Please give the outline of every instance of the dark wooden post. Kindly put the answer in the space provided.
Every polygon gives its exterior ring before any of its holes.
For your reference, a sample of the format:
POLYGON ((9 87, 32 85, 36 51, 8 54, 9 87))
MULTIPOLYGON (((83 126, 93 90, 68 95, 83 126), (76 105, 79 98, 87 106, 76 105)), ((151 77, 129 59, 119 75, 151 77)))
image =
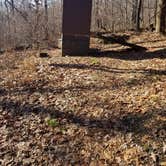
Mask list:
POLYGON ((92 0, 63 0, 63 16, 62 35, 62 55, 74 55, 72 56, 86 55, 88 54, 90 39, 90 34, 91 16, 92 0))

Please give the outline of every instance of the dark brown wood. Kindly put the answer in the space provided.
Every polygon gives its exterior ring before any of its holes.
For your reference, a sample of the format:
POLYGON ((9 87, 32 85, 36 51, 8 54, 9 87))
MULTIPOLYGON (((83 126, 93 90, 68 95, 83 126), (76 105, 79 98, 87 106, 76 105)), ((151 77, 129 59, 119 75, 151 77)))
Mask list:
POLYGON ((63 20, 62 31, 63 35, 62 40, 62 54, 65 55, 84 55, 88 54, 89 45, 90 35, 91 15, 92 1, 93 0, 63 0, 63 20))

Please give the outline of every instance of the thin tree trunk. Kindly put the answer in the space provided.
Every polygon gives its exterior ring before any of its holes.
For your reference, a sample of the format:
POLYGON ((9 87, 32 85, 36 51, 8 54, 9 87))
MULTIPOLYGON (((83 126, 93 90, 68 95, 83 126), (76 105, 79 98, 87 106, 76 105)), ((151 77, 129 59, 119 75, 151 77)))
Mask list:
POLYGON ((132 14, 132 20, 133 28, 135 28, 136 20, 136 15, 137 9, 138 3, 137 5, 138 1, 139 0, 133 0, 132 14))
POLYGON ((48 4, 47 0, 44 0, 45 16, 45 38, 47 41, 48 37, 48 4))
POLYGON ((142 4, 142 0, 138 0, 137 12, 136 19, 136 31, 140 31, 140 17, 142 4))
POLYGON ((157 8, 156 23, 156 32, 163 34, 165 34, 166 30, 165 32, 166 26, 166 0, 159 0, 158 3, 157 8))

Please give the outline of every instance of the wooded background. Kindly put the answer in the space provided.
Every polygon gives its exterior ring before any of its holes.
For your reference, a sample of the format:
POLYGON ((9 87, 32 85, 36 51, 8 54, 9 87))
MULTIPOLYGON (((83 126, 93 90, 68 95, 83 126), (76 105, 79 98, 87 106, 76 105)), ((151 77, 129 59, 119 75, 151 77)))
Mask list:
MULTIPOLYGON (((21 46, 24 47, 31 47, 48 46, 57 47, 57 40, 61 35, 62 13, 62 4, 63 0, 0 0, 0 48, 16 48, 21 46)), ((92 22, 91 31, 94 32, 106 31, 113 32, 136 31, 151 31, 155 30, 160 31, 165 32, 165 28, 161 28, 160 24, 165 26, 165 18, 166 8, 165 6, 166 0, 93 0, 92 18, 92 22)))

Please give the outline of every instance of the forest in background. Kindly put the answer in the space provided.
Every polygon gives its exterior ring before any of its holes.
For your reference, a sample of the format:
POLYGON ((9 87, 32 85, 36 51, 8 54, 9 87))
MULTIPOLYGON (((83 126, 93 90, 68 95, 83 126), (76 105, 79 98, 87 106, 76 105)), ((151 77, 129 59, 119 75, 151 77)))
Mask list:
MULTIPOLYGON (((11 48, 24 47, 40 47, 45 46, 57 47, 57 41, 61 36, 62 14, 62 0, 2 0, 0 3, 0 48, 7 49, 11 48)), ((91 32, 99 32, 103 31, 116 32, 133 31, 139 28, 139 31, 153 31, 156 23, 157 4, 158 0, 146 0, 142 1, 138 0, 93 0, 93 1, 91 32)))
MULTIPOLYGON (((23 166, 39 165, 60 166, 166 166, 166 44, 166 27, 166 0, 93 0, 90 46, 89 52, 82 57, 78 52, 76 56, 62 55, 63 50, 59 49, 57 40, 61 37, 62 13, 62 1, 54 0, 0 0, 0 165, 23 166)), ((79 0, 80 4, 86 0, 79 0)))

